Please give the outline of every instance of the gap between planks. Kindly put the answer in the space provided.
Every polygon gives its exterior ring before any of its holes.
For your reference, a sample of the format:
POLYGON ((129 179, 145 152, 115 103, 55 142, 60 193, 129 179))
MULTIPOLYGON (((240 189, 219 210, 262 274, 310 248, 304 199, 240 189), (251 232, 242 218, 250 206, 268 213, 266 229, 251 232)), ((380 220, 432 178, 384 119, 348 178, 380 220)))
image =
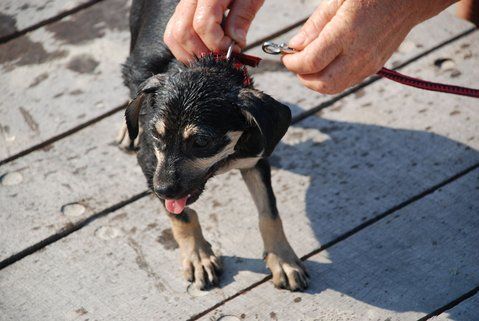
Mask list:
POLYGON ((417 320, 420 321, 425 321, 431 319, 431 318, 439 315, 453 308, 458 305, 462 302, 470 298, 476 294, 479 293, 479 285, 471 290, 462 295, 443 306, 434 311, 419 319, 417 320))
POLYGON ((123 103, 122 105, 118 106, 107 112, 89 120, 74 127, 64 132, 54 136, 42 142, 15 154, 5 159, 0 161, 0 166, 17 159, 30 153, 43 148, 58 141, 75 133, 112 115, 126 108, 127 103, 123 103))
POLYGON ((91 0, 91 1, 84 3, 73 8, 68 10, 63 11, 58 14, 54 16, 41 21, 23 29, 19 30, 7 35, 0 37, 0 44, 3 44, 26 34, 29 32, 33 31, 51 23, 58 21, 68 16, 76 13, 92 6, 105 0, 91 0))

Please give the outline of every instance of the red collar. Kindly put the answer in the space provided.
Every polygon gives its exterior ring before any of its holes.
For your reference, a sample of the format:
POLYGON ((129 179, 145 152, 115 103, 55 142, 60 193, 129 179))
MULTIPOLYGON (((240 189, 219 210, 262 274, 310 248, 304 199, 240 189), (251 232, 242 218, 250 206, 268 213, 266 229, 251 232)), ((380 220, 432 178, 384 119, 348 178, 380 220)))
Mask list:
POLYGON ((232 56, 232 60, 233 58, 236 62, 241 64, 244 65, 252 67, 257 67, 261 61, 262 59, 258 57, 241 53, 233 53, 232 56))
MULTIPOLYGON (((239 70, 242 70, 244 74, 244 86, 250 86, 253 82, 252 78, 250 77, 246 66, 253 67, 257 67, 262 59, 258 57, 241 53, 237 53, 233 52, 231 58, 233 65, 233 67, 239 70)), ((217 61, 226 61, 226 52, 220 51, 214 51, 216 52, 208 53, 213 55, 217 61)))

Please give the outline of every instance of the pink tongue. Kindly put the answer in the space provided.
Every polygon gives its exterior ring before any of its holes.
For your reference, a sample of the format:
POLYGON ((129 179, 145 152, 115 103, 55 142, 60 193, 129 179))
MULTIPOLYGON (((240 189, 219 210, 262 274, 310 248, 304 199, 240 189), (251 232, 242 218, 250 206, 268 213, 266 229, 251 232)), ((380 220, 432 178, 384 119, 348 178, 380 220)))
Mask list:
POLYGON ((187 195, 186 197, 176 200, 170 199, 166 199, 165 202, 165 206, 166 208, 170 213, 179 214, 184 210, 188 197, 187 195))

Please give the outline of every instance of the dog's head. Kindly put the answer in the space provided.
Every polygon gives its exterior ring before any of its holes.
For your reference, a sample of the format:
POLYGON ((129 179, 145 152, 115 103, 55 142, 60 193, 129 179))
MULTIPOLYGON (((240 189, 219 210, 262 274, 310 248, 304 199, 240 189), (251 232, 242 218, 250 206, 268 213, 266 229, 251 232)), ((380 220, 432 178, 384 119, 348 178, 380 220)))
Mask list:
POLYGON ((254 89, 245 83, 245 71, 236 68, 229 62, 219 62, 207 57, 190 66, 177 72, 153 76, 140 85, 137 97, 129 105, 125 114, 130 138, 135 139, 138 134, 140 117, 143 128, 142 140, 140 146, 140 153, 155 154, 154 170, 147 174, 148 183, 157 196, 165 200, 165 205, 170 212, 180 213, 186 205, 196 201, 209 178, 233 162, 240 162, 245 159, 256 159, 269 156, 288 129, 291 119, 291 114, 289 108, 263 93, 254 89))

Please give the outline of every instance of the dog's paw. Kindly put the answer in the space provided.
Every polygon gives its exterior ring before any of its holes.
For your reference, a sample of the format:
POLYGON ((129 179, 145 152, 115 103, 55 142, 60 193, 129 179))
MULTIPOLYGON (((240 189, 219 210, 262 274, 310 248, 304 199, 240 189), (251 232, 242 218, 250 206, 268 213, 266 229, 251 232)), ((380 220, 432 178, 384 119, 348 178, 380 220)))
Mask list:
MULTIPOLYGON (((139 140, 140 134, 138 136, 134 141, 131 140, 129 136, 127 126, 126 124, 122 124, 122 125, 118 132, 117 136, 115 140, 116 144, 123 150, 129 152, 133 151, 137 151, 139 147, 139 140)), ((140 129, 140 133, 142 132, 141 127, 140 129)))
POLYGON ((210 286, 217 286, 219 283, 219 277, 222 271, 222 267, 220 259, 212 252, 211 246, 207 241, 203 241, 192 250, 183 254, 183 271, 185 279, 189 282, 193 283, 196 288, 202 290, 210 286))
POLYGON ((280 255, 273 253, 266 253, 265 258, 266 264, 272 273, 273 277, 272 276, 273 284, 278 288, 287 289, 291 291, 304 291, 308 286, 308 275, 300 260, 296 256, 293 252, 291 255, 280 255))

